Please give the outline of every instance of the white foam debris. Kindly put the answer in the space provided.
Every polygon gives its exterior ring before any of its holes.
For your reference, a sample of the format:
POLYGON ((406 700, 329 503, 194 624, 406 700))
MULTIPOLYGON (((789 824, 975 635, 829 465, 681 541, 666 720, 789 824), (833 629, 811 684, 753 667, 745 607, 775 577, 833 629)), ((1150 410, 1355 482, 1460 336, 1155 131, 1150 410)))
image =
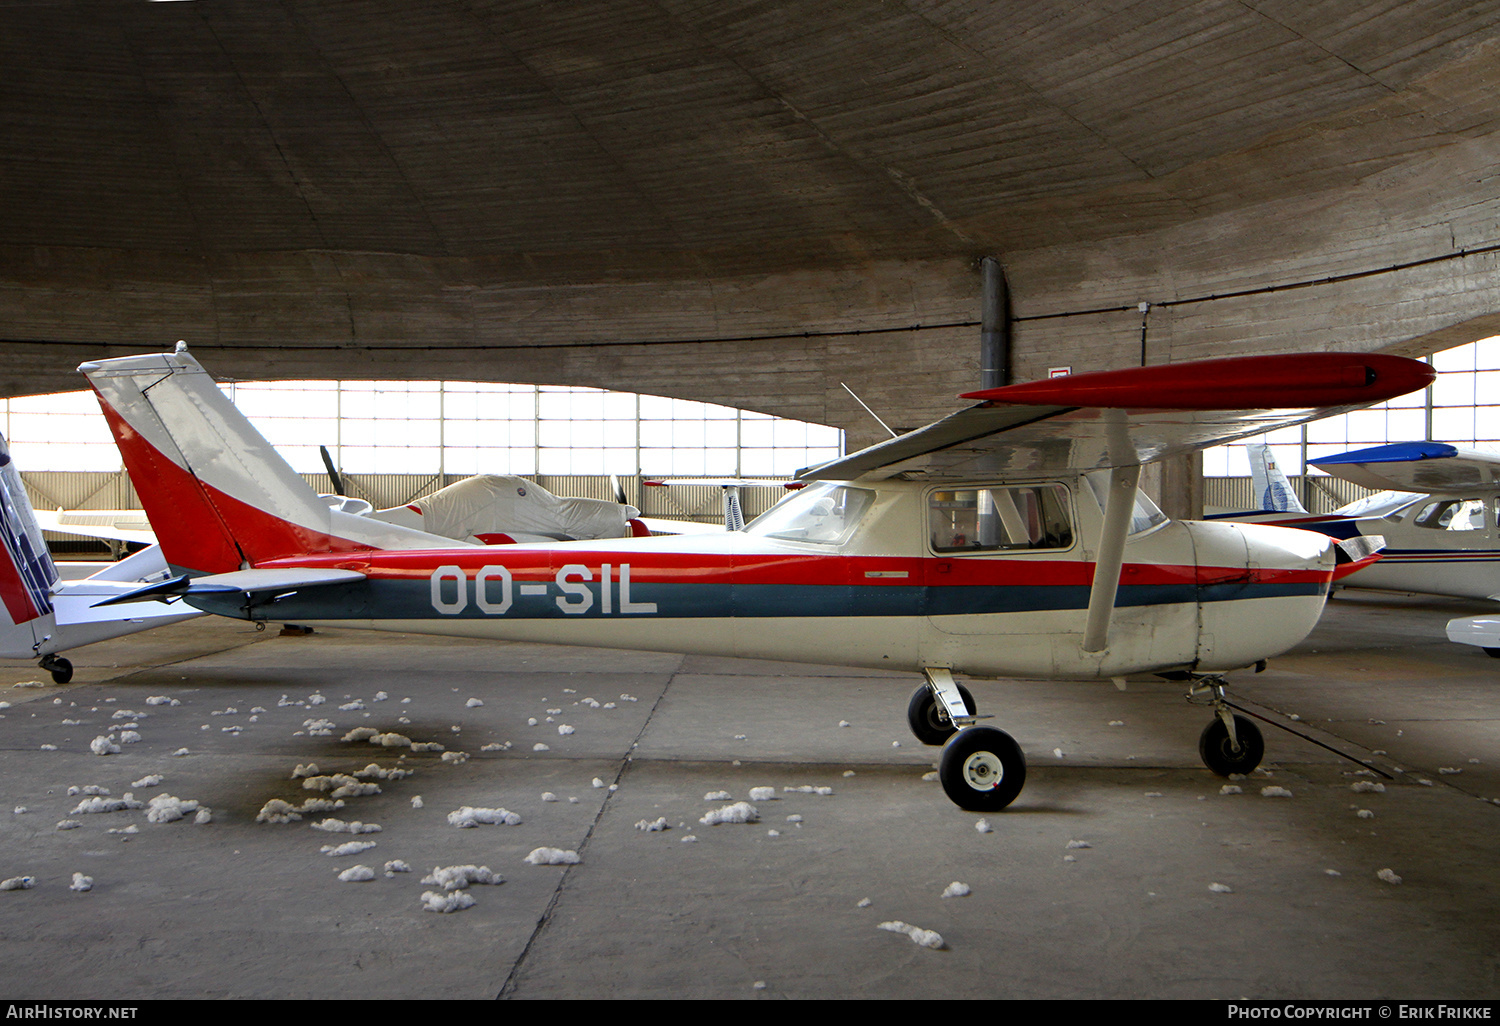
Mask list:
POLYGON ((81 872, 76 872, 72 874, 72 881, 68 889, 77 892, 86 892, 92 889, 94 881, 92 877, 87 876, 81 872))
POLYGON ((71 797, 81 794, 86 795, 99 795, 106 796, 110 794, 110 790, 98 785, 87 785, 82 787, 72 786, 68 788, 67 795, 71 797))
POLYGON ((947 886, 940 896, 943 898, 964 897, 971 895, 971 889, 968 885, 958 881, 954 881, 947 886))
POLYGON ((365 707, 363 700, 356 700, 338 705, 339 711, 356 711, 363 710, 365 707))
POLYGON ((78 720, 64 718, 61 722, 63 726, 64 725, 80 725, 82 721, 78 720))
POLYGON ((210 809, 206 807, 200 807, 194 815, 194 825, 204 825, 212 822, 212 813, 210 809))
POLYGON ((395 747, 414 747, 411 738, 396 732, 378 732, 368 737, 368 743, 388 748, 395 747))
POLYGON ((456 733, 461 732, 462 728, 460 725, 450 725, 450 731, 456 733))
POLYGON ((56 745, 52 744, 43 744, 40 746, 40 750, 45 751, 57 751, 58 749, 56 745))
POLYGON ((503 877, 493 872, 489 867, 468 864, 443 867, 435 867, 432 873, 422 879, 421 884, 440 886, 446 891, 466 890, 471 884, 496 885, 504 882, 503 877))
POLYGON ((331 857, 342 857, 361 853, 377 846, 377 842, 350 841, 339 845, 325 845, 320 847, 320 852, 331 857))
POLYGON ((332 721, 321 718, 312 718, 303 721, 303 727, 310 736, 331 736, 336 725, 332 721))
POLYGON ((787 822, 795 824, 801 824, 803 821, 803 816, 799 814, 791 814, 786 817, 787 822))
POLYGON ((256 822, 282 824, 301 820, 302 817, 296 807, 281 799, 271 799, 262 808, 256 816, 256 822))
POLYGON ((370 727, 357 727, 352 729, 341 738, 341 741, 348 742, 353 742, 364 741, 379 735, 380 731, 370 727))
POLYGON ((802 785, 797 787, 786 786, 782 789, 784 793, 791 793, 814 794, 824 796, 828 796, 834 793, 832 788, 827 786, 802 785))
POLYGON ((398 873, 411 873, 411 866, 404 861, 398 859, 389 861, 384 864, 384 874, 389 878, 398 873))
POLYGON ((936 932, 919 928, 898 920, 879 923, 878 929, 907 935, 915 944, 933 949, 941 949, 945 947, 945 943, 941 935, 936 932))
POLYGON ((857 907, 862 908, 870 907, 872 903, 871 899, 867 897, 863 897, 856 903, 857 907))
POLYGON ((467 752, 457 751, 445 752, 441 754, 441 761, 450 764, 462 764, 470 760, 470 756, 467 752))
POLYGON ((768 830, 768 836, 773 838, 781 836, 780 831, 773 828, 768 830))
MULTIPOLYGON (((334 817, 329 817, 310 825, 312 828, 323 832, 336 833, 363 834, 381 832, 383 828, 379 825, 356 820, 347 822, 334 817)), ((310 811, 303 809, 299 811, 310 811)))
POLYGON ((42 688, 46 686, 44 682, 37 680, 30 681, 18 682, 12 686, 19 688, 42 688))
POLYGON ((670 829, 667 819, 663 816, 654 821, 649 821, 642 819, 635 824, 635 830, 646 832, 660 832, 670 829))
POLYGON ((1441 775, 1455 775, 1463 772, 1462 768, 1456 767, 1439 767, 1438 772, 1441 775))
POLYGON ((898 741, 892 741, 891 746, 894 748, 900 748, 902 744, 898 741))
POLYGON ((1069 840, 1065 846, 1067 850, 1084 849, 1092 848, 1092 843, 1085 840, 1069 840))
POLYGON ((60 830, 70 830, 79 828, 83 825, 79 821, 73 820, 62 820, 57 823, 55 829, 60 830))
MULTIPOLYGON (((730 792, 723 790, 706 792, 703 799, 704 801, 727 801, 731 800, 731 796, 730 792)), ((596 783, 596 786, 602 786, 602 783, 596 783)))
POLYGON ((1470 764, 1474 764, 1476 765, 1481 764, 1479 758, 1470 758, 1466 761, 1470 764))
POLYGON ((939 774, 935 771, 931 771, 924 773, 921 779, 926 782, 933 782, 939 780, 939 774))
POLYGON ((538 752, 546 752, 551 750, 549 745, 540 742, 533 745, 533 751, 538 752))
POLYGON ((565 736, 575 733, 575 728, 570 725, 562 724, 557 727, 558 735, 565 736))
POLYGON ((1215 882, 1209 884, 1208 889, 1214 893, 1233 893, 1231 886, 1221 883, 1215 882))
POLYGON ((1351 790, 1357 793, 1384 793, 1386 789, 1383 783, 1367 781, 1358 781, 1351 784, 1351 790))
POLYGON ((1324 870, 1325 874, 1331 877, 1341 877, 1342 875, 1340 871, 1333 869, 1329 868, 1324 870))
POLYGON ((106 736, 97 736, 90 744, 90 750, 96 755, 103 756, 120 753, 121 749, 115 742, 114 734, 106 736))
POLYGON ((182 747, 171 753, 173 757, 183 757, 191 754, 188 748, 182 747))
POLYGON ((150 696, 145 699, 146 704, 153 706, 163 705, 176 706, 181 704, 180 700, 164 695, 150 696))
POLYGON ((35 884, 35 877, 28 875, 8 878, 0 882, 0 891, 5 891, 31 889, 35 884))
POLYGON ((465 806, 447 814, 447 820, 450 825, 461 828, 473 828, 482 824, 511 826, 520 824, 522 821, 520 816, 502 808, 480 808, 465 806))
POLYGON ((339 873, 337 879, 342 882, 367 882, 375 879, 375 871, 369 867, 362 865, 355 865, 339 873))
POLYGON ((326 698, 319 693, 313 693, 307 697, 307 703, 314 706, 323 704, 327 701, 326 698))
POLYGON ((1243 788, 1234 784, 1224 784, 1219 791, 1219 795, 1235 795, 1243 793, 1243 788))
POLYGON ((1359 809, 1356 814, 1358 818, 1365 819, 1370 819, 1375 818, 1375 814, 1373 811, 1366 809, 1359 809))
POLYGON ((847 770, 842 773, 843 778, 850 778, 856 776, 856 771, 852 770, 847 770))
POLYGON ((574 703, 577 704, 581 704, 596 709, 600 708, 600 703, 591 697, 583 698, 580 703, 574 703))
POLYGON ((482 700, 476 697, 472 697, 467 700, 465 704, 467 708, 474 708, 481 707, 485 704, 482 700))
POLYGON ((623 692, 620 696, 620 700, 631 702, 636 702, 639 700, 637 698, 623 692))
POLYGON ((97 796, 86 798, 70 811, 70 815, 101 813, 111 813, 121 811, 140 809, 146 806, 143 803, 134 799, 132 794, 128 792, 120 799, 97 796))
POLYGON ((131 730, 124 730, 121 734, 119 740, 121 744, 130 744, 139 742, 141 739, 141 733, 131 730))
POLYGON ((681 843, 695 843, 697 839, 696 835, 689 834, 680 839, 681 843))
POLYGON ((527 723, 528 726, 533 726, 533 727, 538 725, 538 720, 534 717, 529 717, 527 723))
POLYGON ((523 861, 533 865, 570 865, 579 864, 581 860, 576 851, 566 850, 549 847, 538 847, 528 854, 523 861))
POLYGON ((1377 878, 1391 885, 1398 885, 1402 883, 1402 877, 1389 868, 1383 868, 1376 873, 1377 878))
POLYGON ((411 808, 418 809, 424 807, 422 796, 418 795, 414 795, 411 799, 411 808))
POLYGON ((751 788, 748 795, 750 801, 765 801, 776 800, 776 793, 774 787, 766 786, 751 788))
POLYGON ((605 787, 606 786, 602 779, 596 777, 591 780, 591 786, 596 789, 605 787))
POLYGON ((197 800, 183 799, 167 794, 153 796, 148 804, 147 818, 150 823, 164 823, 171 822, 184 818, 187 814, 197 812, 201 806, 197 800))
POLYGON ((483 752, 496 752, 509 750, 513 745, 508 741, 503 743, 497 742, 484 745, 479 749, 483 752))
POLYGON ((1065 757, 1063 751, 1059 748, 1054 748, 1053 753, 1055 757, 1060 759, 1065 757))
POLYGON ((617 708, 617 704, 614 702, 607 702, 603 704, 602 708, 606 710, 611 710, 617 708))
POLYGON ((164 777, 160 774, 150 774, 140 779, 132 782, 131 787, 153 787, 158 786, 163 783, 164 777))
POLYGON ((1143 797, 1154 798, 1158 798, 1163 797, 1163 793, 1158 791, 1149 791, 1144 793, 1143 797))
POLYGON ((1126 725, 1123 720, 1112 720, 1107 723, 1111 727, 1118 727, 1126 725))
POLYGON ((413 775, 417 771, 398 767, 384 768, 375 763, 369 763, 364 769, 357 771, 353 774, 356 778, 363 780, 376 779, 398 781, 413 775))
POLYGON ((427 891, 422 894, 423 909, 427 911, 439 913, 451 913, 469 908, 476 904, 476 900, 466 891, 457 891, 449 893, 442 893, 427 891))
POLYGON ((124 709, 120 709, 113 712, 111 716, 111 720, 134 719, 140 719, 149 718, 149 714, 132 711, 124 709))
POLYGON ((980 818, 974 825, 976 832, 984 834, 993 832, 993 827, 986 819, 980 818))
POLYGON ((13 814, 18 815, 22 814, 26 814, 29 810, 26 806, 16 806, 13 810, 13 814))
POLYGON ((850 722, 846 720, 840 720, 838 724, 839 728, 847 728, 851 726, 850 722))
POLYGON ((747 802, 738 802, 710 812, 699 819, 700 823, 706 825, 716 825, 728 823, 738 824, 759 822, 759 811, 747 802))
POLYGON ((1294 796, 1291 791, 1283 787, 1275 785, 1264 787, 1260 792, 1263 797, 1279 797, 1290 798, 1294 796))
POLYGON ((1417 777, 1417 783, 1421 786, 1432 787, 1433 783, 1430 779, 1417 777))

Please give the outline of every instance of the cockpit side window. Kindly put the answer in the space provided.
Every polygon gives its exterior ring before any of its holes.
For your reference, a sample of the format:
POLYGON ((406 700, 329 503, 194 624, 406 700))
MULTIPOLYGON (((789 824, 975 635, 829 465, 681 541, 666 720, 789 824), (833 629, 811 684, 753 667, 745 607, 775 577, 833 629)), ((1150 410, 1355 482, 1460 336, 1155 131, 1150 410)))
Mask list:
POLYGON ((1064 549, 1073 546, 1073 534, 1067 488, 1057 484, 933 491, 929 497, 929 527, 932 550, 941 553, 983 551, 1052 549, 1064 549))
POLYGON ((1484 502, 1476 498, 1463 499, 1445 499, 1428 503, 1417 514, 1413 521, 1414 526, 1437 530, 1460 531, 1482 531, 1484 527, 1484 502))
POLYGON ((788 496, 745 527, 745 533, 786 540, 838 546, 849 539, 861 518, 873 502, 874 493, 869 490, 829 484, 818 484, 788 496))

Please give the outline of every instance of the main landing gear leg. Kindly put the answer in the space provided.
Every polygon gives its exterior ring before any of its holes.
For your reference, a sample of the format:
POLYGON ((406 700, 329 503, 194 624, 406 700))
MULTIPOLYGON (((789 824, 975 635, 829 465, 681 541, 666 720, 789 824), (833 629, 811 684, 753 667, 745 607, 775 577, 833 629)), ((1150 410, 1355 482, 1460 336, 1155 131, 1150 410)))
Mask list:
POLYGON ((1207 768, 1219 775, 1247 774, 1259 766, 1264 754, 1264 742, 1260 731, 1250 719, 1233 713, 1224 696, 1225 680, 1219 676, 1193 678, 1189 686, 1188 701, 1212 704, 1216 718, 1203 730, 1199 740, 1200 756, 1207 768))
POLYGON ((978 716, 976 705, 968 689, 954 682, 950 669, 925 668, 927 682, 913 694, 908 710, 909 724, 915 736, 925 744, 936 745, 949 741, 939 764, 939 778, 946 794, 956 804, 969 811, 996 812, 1006 808, 1019 794, 1025 782, 1026 768, 1024 753, 1008 734, 995 728, 975 725, 978 716))

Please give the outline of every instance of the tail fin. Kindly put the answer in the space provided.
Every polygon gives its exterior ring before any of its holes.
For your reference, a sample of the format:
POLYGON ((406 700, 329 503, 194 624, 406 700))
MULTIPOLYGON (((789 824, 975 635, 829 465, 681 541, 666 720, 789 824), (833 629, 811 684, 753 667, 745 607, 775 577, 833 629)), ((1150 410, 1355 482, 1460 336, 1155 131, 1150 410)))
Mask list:
POLYGON ((58 573, 44 542, 30 503, 3 437, 0 437, 0 652, 14 657, 32 655, 52 632, 54 623, 51 591, 58 578, 58 573))
POLYGON ((180 350, 174 353, 131 357, 87 363, 80 367, 96 392, 129 473, 170 566, 193 573, 225 573, 277 557, 369 547, 332 536, 329 507, 232 404, 193 357, 180 350))
POLYGON ((1287 478, 1276 463, 1270 446, 1264 443, 1246 445, 1250 465, 1253 493, 1264 511, 1303 513, 1307 512, 1295 495, 1287 478))

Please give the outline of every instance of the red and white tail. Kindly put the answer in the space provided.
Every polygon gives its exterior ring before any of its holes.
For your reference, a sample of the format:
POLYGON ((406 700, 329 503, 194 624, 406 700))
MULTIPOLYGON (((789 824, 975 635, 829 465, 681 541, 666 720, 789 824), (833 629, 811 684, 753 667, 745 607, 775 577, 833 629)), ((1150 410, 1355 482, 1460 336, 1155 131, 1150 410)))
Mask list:
POLYGON ((32 655, 53 632, 54 622, 51 591, 58 575, 3 437, 0 437, 0 653, 12 657, 32 655))
POLYGON ((95 390, 140 499, 170 565, 193 574, 229 572, 277 557, 371 547, 333 535, 330 508, 238 411, 193 357, 181 351, 85 363, 80 368, 95 390))

